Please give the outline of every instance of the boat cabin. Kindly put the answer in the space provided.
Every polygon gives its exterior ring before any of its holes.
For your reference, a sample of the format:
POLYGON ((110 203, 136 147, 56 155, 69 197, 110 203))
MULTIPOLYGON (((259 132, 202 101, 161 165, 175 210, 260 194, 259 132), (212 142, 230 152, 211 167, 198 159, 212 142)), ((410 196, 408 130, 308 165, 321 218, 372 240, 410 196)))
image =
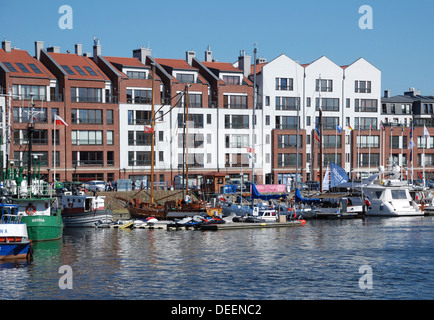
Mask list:
POLYGON ((105 196, 95 196, 87 195, 83 192, 78 192, 76 195, 71 192, 64 192, 60 200, 60 209, 79 211, 86 212, 90 211, 103 210, 105 203, 105 196))
POLYGON ((226 181, 226 177, 224 173, 211 173, 213 174, 208 174, 204 175, 204 186, 205 192, 210 193, 219 193, 221 192, 221 188, 225 185, 226 181))

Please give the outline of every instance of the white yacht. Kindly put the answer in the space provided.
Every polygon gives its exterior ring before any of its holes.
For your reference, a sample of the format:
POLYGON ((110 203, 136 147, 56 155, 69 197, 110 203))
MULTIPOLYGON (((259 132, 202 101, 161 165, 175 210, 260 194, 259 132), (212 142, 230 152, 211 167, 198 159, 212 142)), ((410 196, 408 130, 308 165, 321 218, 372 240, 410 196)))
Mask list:
POLYGON ((423 216, 424 213, 412 198, 409 191, 410 191, 411 187, 405 184, 405 182, 398 180, 385 180, 378 184, 373 182, 362 187, 361 190, 364 196, 367 196, 370 203, 368 210, 366 212, 366 216, 387 216, 391 217, 400 216, 423 216))

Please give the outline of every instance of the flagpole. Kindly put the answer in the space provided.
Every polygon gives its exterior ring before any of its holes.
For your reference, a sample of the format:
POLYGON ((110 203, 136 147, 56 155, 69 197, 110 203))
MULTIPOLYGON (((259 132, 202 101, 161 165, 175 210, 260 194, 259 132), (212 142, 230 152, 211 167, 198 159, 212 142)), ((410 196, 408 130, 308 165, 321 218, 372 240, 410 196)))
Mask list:
POLYGON ((368 170, 370 175, 371 158, 371 139, 372 125, 370 126, 369 137, 369 141, 368 145, 369 149, 368 164, 368 170))
POLYGON ((54 162, 53 167, 54 165, 53 169, 54 175, 53 181, 56 181, 56 119, 54 119, 54 162))
POLYGON ((393 163, 392 147, 393 137, 393 125, 391 125, 391 129, 390 144, 390 167, 392 171, 393 163))
MULTIPOLYGON (((404 127, 402 127, 401 132, 402 147, 401 148, 401 169, 403 169, 403 152, 404 146, 403 141, 404 143, 403 139, 403 135, 404 127)), ((403 174, 401 172, 400 177, 401 175, 400 179, 402 182, 402 178, 403 174)))

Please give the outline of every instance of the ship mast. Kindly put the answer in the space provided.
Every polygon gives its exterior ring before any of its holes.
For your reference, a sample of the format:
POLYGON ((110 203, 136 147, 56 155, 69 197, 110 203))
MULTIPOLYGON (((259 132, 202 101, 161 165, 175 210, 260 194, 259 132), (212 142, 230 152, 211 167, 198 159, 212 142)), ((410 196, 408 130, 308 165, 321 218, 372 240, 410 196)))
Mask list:
POLYGON ((155 75, 155 63, 152 63, 152 95, 151 99, 152 103, 151 112, 151 161, 151 204, 155 203, 154 202, 154 145, 155 133, 154 129, 155 125, 155 104, 154 97, 155 75))

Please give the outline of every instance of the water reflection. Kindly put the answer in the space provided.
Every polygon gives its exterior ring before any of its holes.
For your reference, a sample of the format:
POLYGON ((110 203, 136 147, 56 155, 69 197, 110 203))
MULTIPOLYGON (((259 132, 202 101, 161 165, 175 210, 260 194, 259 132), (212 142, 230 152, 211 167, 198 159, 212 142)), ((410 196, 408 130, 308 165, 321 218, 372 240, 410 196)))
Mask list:
POLYGON ((297 228, 237 230, 217 232, 187 231, 96 229, 65 229, 63 240, 35 243, 33 262, 21 264, 0 264, 0 298, 5 299, 238 299, 356 299, 433 298, 432 286, 434 282, 429 270, 433 264, 433 217, 402 219, 376 219, 337 221, 309 221, 306 226, 297 228), (374 273, 374 290, 364 292, 358 287, 359 269, 363 265, 371 266, 374 273), (73 271, 73 290, 61 290, 58 285, 60 276, 59 269, 61 265, 70 265, 73 271))

